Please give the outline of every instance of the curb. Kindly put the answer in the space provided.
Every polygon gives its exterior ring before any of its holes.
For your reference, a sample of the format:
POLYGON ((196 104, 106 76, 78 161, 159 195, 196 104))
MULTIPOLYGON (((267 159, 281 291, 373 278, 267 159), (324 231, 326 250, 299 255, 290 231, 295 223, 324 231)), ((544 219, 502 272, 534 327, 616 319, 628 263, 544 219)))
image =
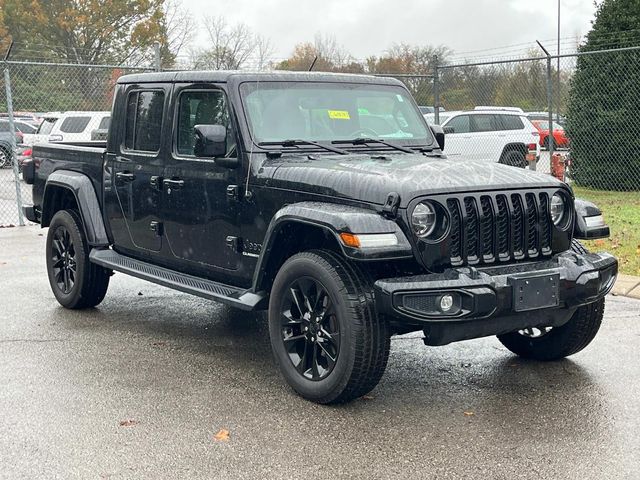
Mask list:
POLYGON ((619 273, 616 283, 613 288, 612 293, 615 296, 624 296, 637 299, 640 299, 640 277, 633 276, 620 274, 619 273))

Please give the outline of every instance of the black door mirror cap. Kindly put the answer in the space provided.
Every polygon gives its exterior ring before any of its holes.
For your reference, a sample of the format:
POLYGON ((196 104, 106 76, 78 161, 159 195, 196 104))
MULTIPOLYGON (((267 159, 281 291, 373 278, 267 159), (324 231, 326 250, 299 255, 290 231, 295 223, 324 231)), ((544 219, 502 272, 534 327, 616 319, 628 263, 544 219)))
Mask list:
POLYGON ((221 125, 207 125, 203 124, 194 126, 194 134, 195 138, 194 153, 196 157, 211 158, 223 157, 226 153, 226 149, 227 129, 221 125))
POLYGON ((432 131, 437 143, 438 143, 440 150, 444 151, 445 145, 445 130, 439 125, 431 125, 430 127, 432 131))

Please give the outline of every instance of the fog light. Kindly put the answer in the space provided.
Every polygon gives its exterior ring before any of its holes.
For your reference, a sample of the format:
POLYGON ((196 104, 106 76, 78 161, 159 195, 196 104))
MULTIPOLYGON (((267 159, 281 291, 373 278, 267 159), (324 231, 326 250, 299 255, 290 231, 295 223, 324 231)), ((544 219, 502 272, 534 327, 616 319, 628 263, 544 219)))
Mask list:
POLYGON ((454 306, 454 298, 451 294, 446 294, 441 297, 439 303, 440 310, 444 313, 446 313, 450 311, 454 306))

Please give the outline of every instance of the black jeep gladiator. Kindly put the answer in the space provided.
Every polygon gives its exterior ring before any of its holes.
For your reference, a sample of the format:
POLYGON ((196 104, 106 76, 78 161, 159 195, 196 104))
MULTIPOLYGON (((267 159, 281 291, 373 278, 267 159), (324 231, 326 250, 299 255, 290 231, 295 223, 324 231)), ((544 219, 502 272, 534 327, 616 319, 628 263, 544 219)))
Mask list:
POLYGON ((246 310, 267 310, 274 358, 287 382, 303 397, 319 403, 346 402, 370 392, 380 380, 387 363, 391 335, 423 330, 427 346, 493 335, 516 355, 552 361, 578 352, 593 340, 601 323, 605 298, 617 276, 617 260, 610 255, 588 253, 576 239, 599 238, 610 234, 598 208, 575 198, 570 187, 550 176, 502 165, 448 159, 443 155, 445 136, 438 127, 428 127, 407 89, 397 80, 364 76, 305 73, 178 72, 131 75, 118 79, 106 145, 57 144, 36 146, 22 176, 33 185, 34 205, 24 208, 28 218, 48 228, 46 262, 51 288, 60 305, 74 309, 95 307, 102 301, 114 270, 246 310))

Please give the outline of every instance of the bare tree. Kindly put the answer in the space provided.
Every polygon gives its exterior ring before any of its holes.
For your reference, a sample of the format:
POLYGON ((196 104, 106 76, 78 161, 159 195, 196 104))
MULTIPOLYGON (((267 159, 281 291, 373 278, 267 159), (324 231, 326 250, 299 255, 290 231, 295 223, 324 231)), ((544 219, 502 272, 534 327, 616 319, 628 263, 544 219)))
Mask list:
POLYGON ((203 22, 209 38, 210 47, 195 52, 195 58, 194 67, 200 69, 205 68, 219 70, 230 70, 242 68, 254 52, 256 47, 256 37, 244 22, 231 27, 223 17, 206 17, 203 22))
POLYGON ((267 69, 272 68, 274 51, 274 47, 269 38, 259 35, 255 35, 255 61, 256 65, 255 65, 258 70, 263 70, 267 69))
POLYGON ((184 8, 181 0, 167 0, 164 6, 166 27, 167 46, 174 56, 178 56, 183 48, 187 44, 193 39, 193 35, 195 28, 193 18, 189 11, 184 8))

